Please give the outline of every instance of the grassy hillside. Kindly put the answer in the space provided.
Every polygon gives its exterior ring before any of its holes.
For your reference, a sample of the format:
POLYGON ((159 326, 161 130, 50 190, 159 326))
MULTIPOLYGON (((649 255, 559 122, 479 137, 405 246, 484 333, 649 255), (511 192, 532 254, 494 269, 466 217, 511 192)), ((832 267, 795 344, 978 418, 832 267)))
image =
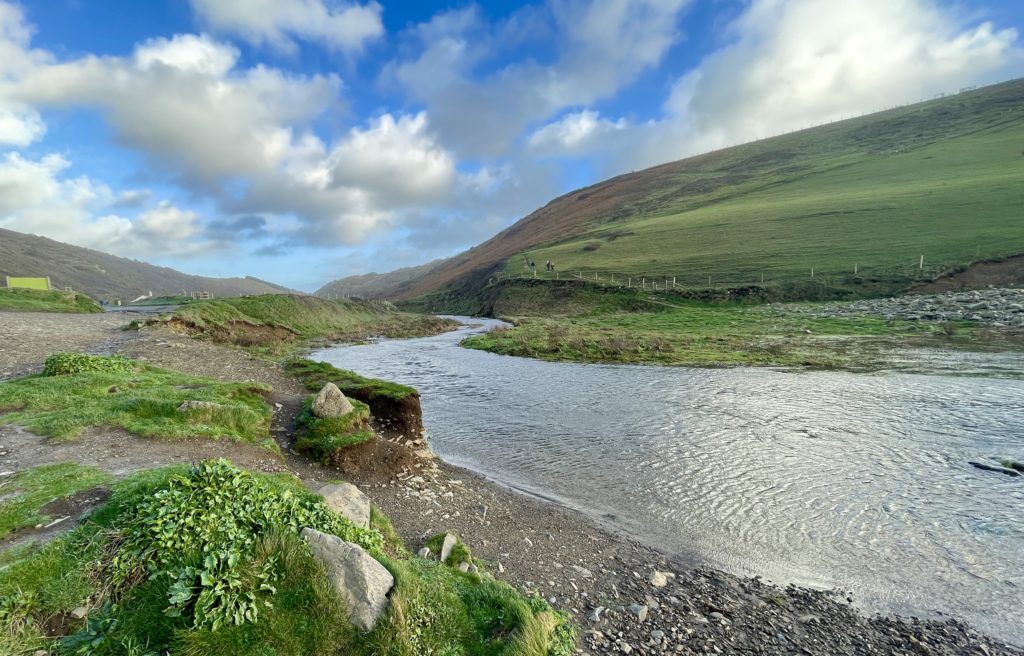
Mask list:
POLYGON ((102 308, 91 299, 83 294, 72 292, 46 291, 25 289, 14 289, 0 288, 0 311, 45 312, 78 313, 92 313, 103 312, 102 308))
POLYGON ((317 290, 316 295, 325 297, 340 298, 349 297, 372 298, 382 298, 391 297, 400 292, 401 289, 412 284, 441 264, 445 260, 437 260, 420 266, 402 268, 388 273, 372 273, 348 277, 330 282, 317 290))
POLYGON ((151 291, 156 295, 172 295, 195 291, 208 291, 217 297, 249 294, 290 293, 288 289, 254 278, 210 278, 186 274, 178 271, 67 244, 41 237, 0 229, 0 281, 5 276, 49 276, 54 287, 61 289, 68 287, 98 299, 129 301, 151 291))
POLYGON ((285 295, 262 295, 256 296, 200 301, 181 307, 166 320, 170 326, 193 335, 242 346, 261 347, 277 350, 290 343, 313 340, 355 340, 378 336, 397 337, 421 336, 441 332, 457 324, 446 320, 398 312, 361 301, 333 301, 311 296, 285 295))
POLYGON ((676 277, 678 284, 693 287, 724 286, 787 282, 826 277, 832 284, 849 286, 885 280, 897 286, 978 260, 1024 251, 1024 187, 1020 184, 1024 142, 1024 79, 759 141, 620 176, 558 198, 490 240, 439 265, 415 283, 401 288, 404 299, 459 285, 472 278, 479 283, 498 273, 522 275, 524 261, 535 261, 543 277, 544 262, 552 259, 563 278, 570 271, 607 277, 676 277), (923 254, 925 269, 917 269, 923 254))

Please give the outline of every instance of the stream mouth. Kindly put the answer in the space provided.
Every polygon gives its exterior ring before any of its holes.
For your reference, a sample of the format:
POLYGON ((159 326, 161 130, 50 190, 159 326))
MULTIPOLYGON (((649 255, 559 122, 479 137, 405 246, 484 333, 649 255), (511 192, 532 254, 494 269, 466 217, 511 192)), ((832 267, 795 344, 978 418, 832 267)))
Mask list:
POLYGON ((559 363, 500 356, 457 346, 464 337, 500 324, 493 320, 458 318, 478 326, 427 338, 325 348, 311 358, 419 388, 432 448, 446 460, 535 495, 577 508, 681 559, 778 582, 843 589, 867 610, 939 619, 954 616, 1003 639, 1024 644, 1024 479, 974 469, 967 461, 1024 460, 1024 380, 894 373, 792 372, 753 368, 705 369, 559 363))

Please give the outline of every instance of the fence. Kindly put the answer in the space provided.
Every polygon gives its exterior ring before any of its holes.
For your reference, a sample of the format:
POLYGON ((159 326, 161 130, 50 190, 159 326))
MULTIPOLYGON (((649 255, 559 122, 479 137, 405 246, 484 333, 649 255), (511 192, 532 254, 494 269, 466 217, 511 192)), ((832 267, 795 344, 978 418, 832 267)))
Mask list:
POLYGON ((947 262, 930 263, 922 254, 910 262, 896 263, 889 265, 864 265, 853 262, 846 271, 837 270, 834 265, 820 268, 808 267, 802 273, 792 269, 780 270, 740 270, 728 274, 693 271, 666 274, 661 272, 646 274, 616 272, 604 270, 543 271, 530 267, 520 273, 502 272, 491 277, 488 282, 489 287, 503 280, 574 280, 598 285, 647 291, 670 291, 678 289, 720 289, 809 282, 825 285, 849 284, 861 279, 897 280, 906 282, 929 281, 961 265, 962 261, 953 263, 947 262))

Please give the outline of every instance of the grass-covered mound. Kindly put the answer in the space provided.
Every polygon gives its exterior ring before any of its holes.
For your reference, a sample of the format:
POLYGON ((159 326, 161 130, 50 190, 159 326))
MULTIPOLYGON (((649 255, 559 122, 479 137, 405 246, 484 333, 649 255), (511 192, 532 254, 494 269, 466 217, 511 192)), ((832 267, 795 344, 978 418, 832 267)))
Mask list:
POLYGON ((0 288, 0 311, 47 312, 74 313, 96 313, 103 312, 102 308, 94 301, 86 295, 75 292, 50 291, 10 288, 0 288))
POLYGON ((435 334, 449 328, 453 322, 433 317, 396 312, 358 301, 327 300, 311 296, 285 295, 262 295, 195 302, 178 309, 167 321, 170 326, 196 336, 206 337, 216 341, 250 347, 264 347, 275 352, 290 342, 314 340, 358 340, 376 336, 395 337, 411 337, 435 334))
POLYGON ((305 656, 310 654, 419 656, 423 654, 529 656, 562 656, 573 652, 572 630, 563 616, 552 611, 542 599, 528 599, 490 577, 463 573, 442 564, 410 557, 401 544, 388 544, 378 528, 361 529, 331 511, 320 497, 308 492, 292 479, 252 474, 219 460, 190 469, 178 467, 140 473, 115 485, 110 500, 75 531, 40 548, 27 548, 5 558, 9 564, 0 571, 0 654, 22 654, 45 648, 52 653, 94 655, 146 654, 305 656), (396 578, 386 615, 370 633, 360 633, 347 622, 347 611, 298 533, 307 526, 360 545, 396 578))
POLYGON ((264 399, 270 388, 252 383, 233 383, 192 376, 154 367, 118 356, 99 356, 59 353, 48 358, 43 373, 0 384, 0 423, 19 424, 38 434, 56 438, 72 438, 89 426, 117 426, 139 436, 172 438, 195 437, 235 440, 275 448, 269 433, 271 413, 264 399), (200 401, 200 407, 179 411, 179 406, 186 401, 200 401))
POLYGON ((88 467, 73 463, 58 463, 16 473, 0 482, 0 497, 5 499, 0 505, 0 540, 17 531, 46 523, 54 519, 43 510, 47 505, 80 491, 109 482, 109 475, 93 467, 88 467))
POLYGON ((349 399, 354 409, 341 417, 323 418, 315 416, 311 409, 315 396, 311 395, 305 402, 302 410, 297 418, 298 430, 295 449, 311 456, 329 465, 338 453, 344 449, 370 441, 375 437, 370 425, 371 413, 367 405, 355 399, 349 399))
POLYGON ((288 370, 302 381, 309 391, 317 392, 328 382, 334 383, 347 397, 361 401, 369 406, 379 431, 386 438, 403 437, 417 437, 423 433, 422 414, 419 393, 415 388, 384 380, 365 377, 351 371, 339 369, 327 363, 303 359, 288 362, 288 370))
POLYGON ((510 329, 501 328, 465 339, 462 346, 497 353, 550 360, 708 366, 733 365, 762 365, 840 367, 858 367, 863 358, 871 356, 870 343, 893 345, 908 339, 942 341, 953 335, 972 330, 968 324, 943 326, 921 322, 890 321, 871 317, 810 317, 776 311, 771 306, 756 306, 734 303, 712 304, 665 297, 658 312, 607 312, 569 319, 523 317, 510 329))

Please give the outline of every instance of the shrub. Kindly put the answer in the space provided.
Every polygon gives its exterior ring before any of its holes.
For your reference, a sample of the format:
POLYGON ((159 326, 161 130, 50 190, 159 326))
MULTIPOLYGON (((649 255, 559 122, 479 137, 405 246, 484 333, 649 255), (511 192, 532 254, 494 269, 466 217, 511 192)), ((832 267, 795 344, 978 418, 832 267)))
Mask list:
POLYGON ((222 625, 239 625, 257 620, 261 607, 270 607, 268 597, 276 592, 276 560, 270 556, 254 567, 252 557, 260 538, 277 531, 299 532, 306 526, 358 544, 375 556, 383 553, 384 538, 375 530, 360 528, 330 510, 321 498, 240 470, 223 459, 199 464, 186 475, 173 477, 167 486, 143 500, 115 526, 119 534, 117 550, 110 563, 111 580, 117 588, 128 586, 144 577, 169 581, 167 616, 191 615, 193 626, 215 629, 222 625))
POLYGON ((43 372, 47 376, 68 375, 89 372, 120 373, 131 373, 135 367, 132 361, 122 356, 105 356, 66 352, 60 352, 50 355, 45 362, 43 372))

